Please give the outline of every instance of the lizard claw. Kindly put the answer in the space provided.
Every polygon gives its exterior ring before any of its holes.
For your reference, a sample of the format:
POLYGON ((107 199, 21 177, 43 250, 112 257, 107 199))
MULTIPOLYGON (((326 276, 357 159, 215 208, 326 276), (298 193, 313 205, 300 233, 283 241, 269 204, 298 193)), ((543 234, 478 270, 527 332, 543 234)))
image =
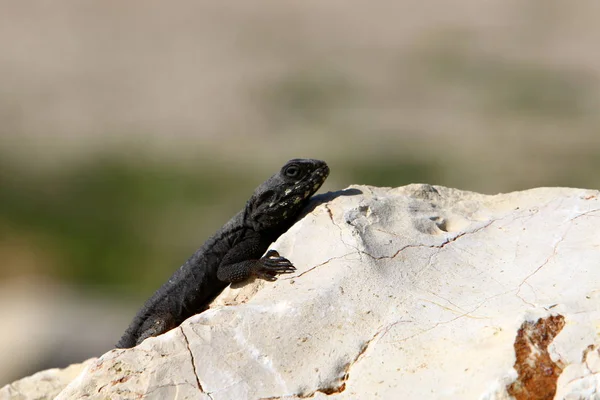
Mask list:
POLYGON ((277 251, 273 250, 269 250, 258 262, 253 272, 257 276, 266 280, 273 281, 277 279, 276 275, 281 274, 292 273, 296 271, 296 269, 288 259, 281 257, 277 251))
POLYGON ((268 250, 266 254, 265 254, 263 258, 278 257, 280 257, 279 253, 275 250, 271 249, 269 250, 268 250))

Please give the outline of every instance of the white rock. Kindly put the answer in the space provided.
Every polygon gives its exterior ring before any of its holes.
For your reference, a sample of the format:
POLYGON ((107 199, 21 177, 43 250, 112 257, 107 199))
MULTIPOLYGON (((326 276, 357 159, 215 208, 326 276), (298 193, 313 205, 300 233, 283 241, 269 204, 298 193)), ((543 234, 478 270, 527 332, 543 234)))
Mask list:
POLYGON ((130 350, 113 350, 95 361, 59 395, 56 399, 252 399, 263 398, 422 399, 596 398, 599 387, 600 358, 597 334, 600 318, 600 204, 597 191, 560 188, 537 189, 515 193, 490 196, 425 185, 414 185, 393 189, 361 186, 320 197, 321 203, 272 246, 296 265, 298 272, 272 283, 260 281, 224 292, 210 310, 189 319, 181 327, 130 350))

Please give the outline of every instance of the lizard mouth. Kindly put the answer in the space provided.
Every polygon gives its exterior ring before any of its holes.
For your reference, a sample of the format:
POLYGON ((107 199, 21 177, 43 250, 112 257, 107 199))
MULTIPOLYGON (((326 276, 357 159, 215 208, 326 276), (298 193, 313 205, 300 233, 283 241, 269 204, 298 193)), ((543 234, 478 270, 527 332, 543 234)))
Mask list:
POLYGON ((328 176, 330 171, 328 165, 323 162, 323 165, 315 170, 308 178, 306 184, 307 190, 304 194, 305 199, 315 193, 322 185, 328 176))
POLYGON ((330 170, 327 164, 325 164, 314 172, 322 176, 323 180, 324 181, 328 176, 330 172, 330 170))

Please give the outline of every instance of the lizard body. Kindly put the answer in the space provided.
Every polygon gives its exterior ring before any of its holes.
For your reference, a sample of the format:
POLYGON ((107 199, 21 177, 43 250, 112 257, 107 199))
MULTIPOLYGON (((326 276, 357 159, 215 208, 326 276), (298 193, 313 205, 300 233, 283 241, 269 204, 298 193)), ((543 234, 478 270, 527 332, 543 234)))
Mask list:
POLYGON ((294 159, 285 164, 282 169, 257 188, 242 210, 231 219, 199 248, 143 305, 118 343, 116 348, 129 348, 141 343, 144 339, 161 334, 180 325, 185 319, 206 309, 209 303, 231 283, 243 281, 254 275, 267 280, 275 280, 277 274, 295 272, 293 265, 275 251, 271 250, 261 258, 268 246, 290 227, 311 196, 317 191, 330 173, 326 162, 309 159, 294 159))

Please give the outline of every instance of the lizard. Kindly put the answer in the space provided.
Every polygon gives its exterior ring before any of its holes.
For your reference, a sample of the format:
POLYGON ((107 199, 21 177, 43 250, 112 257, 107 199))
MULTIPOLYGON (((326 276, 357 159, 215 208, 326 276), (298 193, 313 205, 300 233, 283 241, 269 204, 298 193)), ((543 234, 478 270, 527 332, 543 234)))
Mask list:
POLYGON ((280 171, 257 187, 243 209, 234 216, 199 248, 142 306, 117 344, 116 348, 132 348, 147 338, 157 336, 178 326, 186 319, 207 309, 209 303, 231 283, 242 282, 253 276, 270 281, 276 280, 278 274, 293 273, 295 269, 291 262, 274 250, 265 252, 272 243, 292 225, 313 194, 319 189, 329 174, 329 168, 324 161, 309 159, 292 159, 283 166, 280 171))

